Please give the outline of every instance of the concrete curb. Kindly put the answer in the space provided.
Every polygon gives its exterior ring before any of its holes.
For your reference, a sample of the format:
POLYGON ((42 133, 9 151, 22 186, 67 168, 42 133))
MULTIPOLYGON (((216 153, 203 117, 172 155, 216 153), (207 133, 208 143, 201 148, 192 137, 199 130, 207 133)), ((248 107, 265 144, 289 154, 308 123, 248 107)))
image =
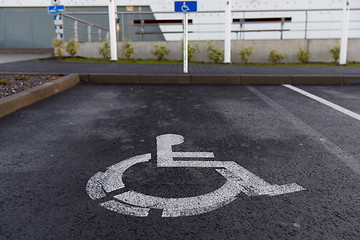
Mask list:
POLYGON ((305 85, 356 85, 360 84, 360 76, 332 76, 298 75, 281 75, 277 76, 255 75, 243 75, 239 76, 235 75, 202 75, 180 74, 80 74, 80 80, 87 82, 105 84, 216 84, 239 85, 278 85, 282 84, 305 85))
POLYGON ((75 74, 71 74, 50 82, 41 85, 2 99, 0 99, 0 118, 26 106, 30 105, 38 101, 42 100, 55 94, 61 92, 78 84, 80 80, 79 75, 75 74))

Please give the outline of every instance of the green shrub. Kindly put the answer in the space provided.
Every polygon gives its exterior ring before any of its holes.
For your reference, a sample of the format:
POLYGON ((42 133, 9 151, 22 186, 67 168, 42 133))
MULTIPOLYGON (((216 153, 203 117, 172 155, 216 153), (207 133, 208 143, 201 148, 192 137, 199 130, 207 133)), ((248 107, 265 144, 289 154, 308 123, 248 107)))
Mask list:
POLYGON ((271 49, 269 54, 268 56, 268 60, 274 64, 277 64, 278 63, 286 57, 286 55, 281 53, 274 49, 271 49))
POLYGON ((18 75, 14 76, 14 80, 18 80, 25 81, 27 80, 27 77, 25 76, 16 76, 18 75))
POLYGON ((298 62, 303 63, 308 63, 310 58, 311 58, 312 54, 309 49, 309 51, 308 51, 300 47, 295 55, 296 59, 297 57, 298 62))
POLYGON ((136 53, 136 52, 135 48, 132 43, 131 40, 127 40, 125 39, 122 43, 122 51, 126 59, 128 59, 128 60, 132 58, 132 55, 136 53))
POLYGON ((245 64, 247 64, 250 57, 253 53, 254 49, 251 47, 242 47, 239 51, 239 58, 240 56, 241 60, 243 60, 245 64))
MULTIPOLYGON (((200 49, 198 44, 192 45, 189 42, 188 47, 188 57, 189 61, 194 57, 197 52, 199 52, 199 48, 200 49)), ((183 58, 184 46, 184 42, 182 39, 181 52, 182 52, 182 56, 183 58)))
POLYGON ((170 52, 170 51, 167 47, 166 45, 154 45, 154 47, 152 51, 151 49, 151 53, 156 56, 158 61, 162 61, 166 55, 167 56, 170 52))
POLYGON ((9 85, 9 82, 6 80, 0 80, 0 85, 5 85, 5 86, 9 85))
POLYGON ((76 41, 74 37, 70 38, 69 42, 65 44, 65 48, 66 52, 70 54, 72 56, 70 57, 74 57, 78 51, 79 49, 79 43, 77 42, 76 41))
POLYGON ((340 46, 338 43, 337 45, 330 49, 330 54, 331 52, 332 58, 333 58, 335 62, 339 62, 338 61, 340 57, 340 46))
POLYGON ((217 63, 221 61, 223 61, 224 55, 224 50, 220 49, 218 49, 215 45, 211 44, 209 44, 207 49, 208 55, 210 59, 212 62, 217 63))
POLYGON ((104 57, 102 58, 107 58, 109 56, 110 52, 110 43, 107 39, 100 48, 99 46, 98 53, 99 51, 99 55, 100 54, 104 57))
POLYGON ((63 52, 64 42, 62 38, 54 38, 52 41, 52 43, 55 49, 55 54, 61 58, 63 54, 63 52))

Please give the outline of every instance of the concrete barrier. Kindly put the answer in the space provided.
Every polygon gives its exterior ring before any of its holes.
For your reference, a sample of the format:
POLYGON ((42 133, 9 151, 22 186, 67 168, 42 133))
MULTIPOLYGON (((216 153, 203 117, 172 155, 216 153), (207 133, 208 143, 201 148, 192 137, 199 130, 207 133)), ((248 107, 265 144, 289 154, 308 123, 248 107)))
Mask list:
POLYGON ((65 90, 78 84, 80 80, 78 74, 73 74, 71 75, 65 76, 58 79, 27 90, 4 98, 0 100, 0 118, 18 110, 24 107, 51 96, 57 93, 65 90))
POLYGON ((279 85, 283 84, 306 85, 353 85, 360 84, 360 76, 306 76, 290 75, 286 76, 282 75, 277 76, 273 75, 219 75, 175 74, 138 74, 140 75, 132 74, 85 74, 80 76, 81 81, 103 84, 212 84, 235 85, 279 85))
POLYGON ((226 75, 191 75, 191 84, 230 84, 228 85, 240 84, 241 82, 241 78, 240 76, 226 75))
MULTIPOLYGON (((309 62, 333 62, 333 60, 330 49, 338 44, 338 39, 288 39, 284 40, 231 40, 231 58, 233 63, 242 63, 238 51, 243 47, 252 47, 254 50, 253 54, 250 56, 249 63, 269 63, 268 56, 270 49, 275 49, 282 53, 286 54, 286 58, 282 62, 286 63, 298 61, 295 56, 299 48, 309 49, 312 54, 309 62)), ((154 45, 165 45, 169 48, 170 52, 166 59, 173 60, 182 60, 182 54, 181 41, 142 41, 138 42, 132 42, 137 52, 133 56, 134 59, 153 59, 157 58, 150 52, 153 49, 154 45)), ((98 48, 103 44, 100 42, 88 42, 80 44, 78 55, 82 57, 91 58, 103 58, 98 52, 98 48)), ((360 62, 360 39, 349 39, 348 46, 348 51, 347 58, 348 62, 360 62)), ((199 50, 191 60, 201 62, 210 62, 210 60, 207 53, 208 41, 190 41, 189 43, 194 46, 198 44, 199 50)), ((217 40, 210 43, 216 45, 219 49, 223 49, 223 41, 217 40)), ((118 54, 119 58, 125 58, 121 50, 121 42, 118 42, 118 54)))
POLYGON ((344 76, 344 85, 360 85, 360 76, 344 76))
POLYGON ((344 77, 342 76, 292 76, 292 84, 297 85, 344 85, 344 77))
POLYGON ((259 76, 252 75, 248 76, 241 76, 241 84, 246 85, 257 85, 276 84, 291 84, 292 78, 291 76, 259 76))

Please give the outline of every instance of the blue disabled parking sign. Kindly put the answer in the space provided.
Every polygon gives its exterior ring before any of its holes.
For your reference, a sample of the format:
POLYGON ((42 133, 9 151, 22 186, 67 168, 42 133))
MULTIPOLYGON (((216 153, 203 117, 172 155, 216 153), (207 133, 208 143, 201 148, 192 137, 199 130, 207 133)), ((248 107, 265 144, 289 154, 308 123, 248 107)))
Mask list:
POLYGON ((65 11, 65 6, 63 5, 55 5, 53 6, 48 6, 48 13, 51 14, 55 14, 64 13, 65 11))
POLYGON ((197 12, 197 1, 175 1, 175 12, 197 12))

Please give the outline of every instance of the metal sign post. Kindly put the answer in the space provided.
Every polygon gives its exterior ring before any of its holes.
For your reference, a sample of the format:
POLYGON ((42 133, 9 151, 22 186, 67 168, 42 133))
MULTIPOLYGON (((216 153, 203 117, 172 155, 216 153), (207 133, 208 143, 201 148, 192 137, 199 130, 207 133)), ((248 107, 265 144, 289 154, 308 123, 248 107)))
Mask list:
POLYGON ((184 37, 183 44, 183 71, 184 73, 188 73, 188 12, 197 12, 197 2, 195 1, 176 1, 175 4, 175 12, 180 12, 184 13, 183 28, 183 39, 184 37))
POLYGON ((117 54, 116 29, 116 22, 115 15, 116 5, 115 0, 109 0, 108 10, 109 16, 109 25, 110 37, 109 42, 110 40, 110 45, 111 61, 117 61, 117 54))
POLYGON ((342 33, 341 40, 340 53, 339 64, 343 65, 346 64, 347 51, 348 37, 349 22, 350 6, 350 0, 344 0, 343 17, 342 33))
POLYGON ((55 31, 57 35, 57 39, 62 39, 64 35, 63 22, 63 18, 62 14, 58 14, 54 16, 54 19, 55 31))
POLYGON ((109 0, 109 4, 108 8, 109 12, 109 24, 110 40, 109 38, 110 44, 110 60, 113 61, 117 61, 117 55, 116 36, 116 20, 115 18, 116 4, 115 0, 109 0))
POLYGON ((184 73, 188 73, 188 14, 186 11, 184 14, 184 20, 183 24, 184 32, 183 51, 183 71, 184 73))
POLYGON ((226 63, 230 64, 231 62, 231 26, 232 22, 231 7, 231 0, 227 0, 226 2, 225 13, 225 22, 224 47, 224 63, 226 63))
POLYGON ((50 15, 54 15, 54 22, 55 30, 58 39, 62 39, 64 35, 63 22, 63 18, 62 13, 66 12, 65 11, 65 6, 63 5, 58 5, 60 2, 58 0, 54 0, 51 2, 55 5, 51 6, 48 6, 48 12, 50 15))

